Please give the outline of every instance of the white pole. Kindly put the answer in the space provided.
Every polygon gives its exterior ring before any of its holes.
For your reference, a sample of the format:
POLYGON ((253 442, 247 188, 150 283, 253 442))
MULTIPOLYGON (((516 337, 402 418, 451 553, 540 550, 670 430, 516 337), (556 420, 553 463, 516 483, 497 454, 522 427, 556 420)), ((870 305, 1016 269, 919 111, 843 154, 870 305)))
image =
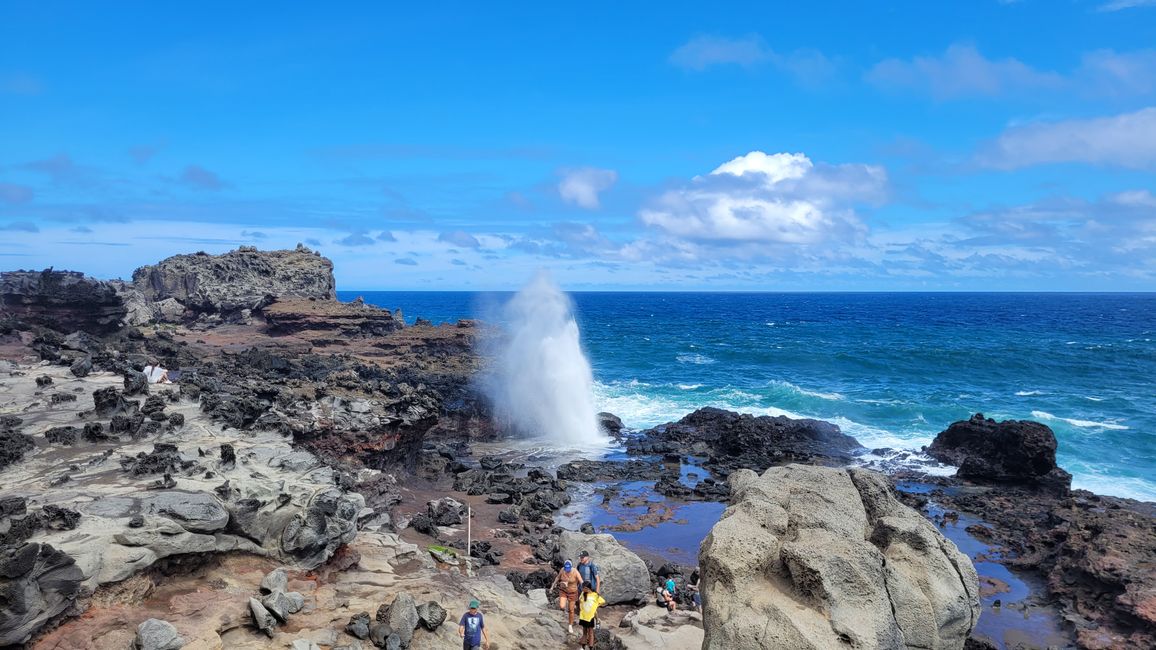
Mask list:
POLYGON ((467 540, 466 559, 467 575, 472 575, 472 510, 472 506, 467 499, 467 540))

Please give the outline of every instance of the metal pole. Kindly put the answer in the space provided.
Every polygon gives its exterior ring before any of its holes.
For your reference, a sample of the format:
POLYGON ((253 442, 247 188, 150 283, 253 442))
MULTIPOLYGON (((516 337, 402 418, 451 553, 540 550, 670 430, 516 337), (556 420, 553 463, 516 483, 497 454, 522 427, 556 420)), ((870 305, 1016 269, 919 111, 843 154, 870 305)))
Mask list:
POLYGON ((472 575, 472 506, 467 498, 467 538, 466 561, 467 575, 472 575))

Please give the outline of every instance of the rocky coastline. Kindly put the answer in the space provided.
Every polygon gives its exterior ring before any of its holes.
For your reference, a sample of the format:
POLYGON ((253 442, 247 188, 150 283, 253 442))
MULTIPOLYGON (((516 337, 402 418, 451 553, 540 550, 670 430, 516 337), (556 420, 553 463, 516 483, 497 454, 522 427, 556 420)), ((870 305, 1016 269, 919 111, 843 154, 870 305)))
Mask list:
MULTIPOLYGON (((0 647, 59 648, 432 648, 457 643, 455 619, 470 598, 482 600, 496 648, 569 647, 566 631, 546 592, 561 561, 587 548, 614 577, 599 648, 914 647, 1012 647, 973 631, 991 607, 981 563, 992 562, 1040 580, 1030 605, 1051 608, 1062 621, 1063 644, 1085 648, 1147 648, 1156 645, 1156 506, 1069 489, 1071 477, 1055 463, 1056 437, 1039 422, 994 422, 979 415, 946 427, 926 453, 960 469, 955 477, 848 469, 866 449, 828 422, 747 416, 707 407, 651 431, 628 431, 609 413, 601 420, 632 460, 562 459, 552 470, 525 458, 486 452, 503 434, 472 381, 485 362, 474 350, 486 329, 473 322, 407 325, 400 312, 336 300, 331 262, 302 246, 294 250, 182 255, 136 270, 130 282, 97 280, 69 271, 19 271, 0 274, 0 632, 0 647), (720 503, 728 507, 700 550, 705 614, 693 611, 687 591, 674 614, 653 605, 654 587, 671 575, 685 585, 694 566, 636 554, 590 524, 566 531, 557 518, 588 487, 608 501, 619 485, 646 483, 668 503, 720 503), (173 385, 149 384, 141 371, 153 362, 180 374, 173 385), (963 515, 968 535, 989 549, 969 558, 952 532, 963 515), (735 623, 750 618, 780 621, 771 637, 735 623), (754 530, 769 537, 751 545, 754 530)), ((649 501, 651 521, 663 521, 662 502, 649 501)))

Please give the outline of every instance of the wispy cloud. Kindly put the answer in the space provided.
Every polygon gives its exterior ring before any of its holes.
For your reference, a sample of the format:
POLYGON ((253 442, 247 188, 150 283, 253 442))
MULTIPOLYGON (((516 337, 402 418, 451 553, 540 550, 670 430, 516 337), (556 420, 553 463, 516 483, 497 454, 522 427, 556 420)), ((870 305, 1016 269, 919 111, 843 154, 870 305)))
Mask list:
POLYGON ((29 187, 17 184, 0 182, 0 202, 15 204, 25 203, 31 200, 35 195, 34 190, 29 187))
POLYGON ((8 224, 0 226, 0 231, 37 233, 41 230, 39 228, 36 224, 29 222, 13 222, 8 224))
POLYGON ((701 71, 713 66, 726 65, 753 66, 771 60, 773 53, 764 43, 760 37, 753 35, 735 38, 710 35, 696 36, 672 52, 669 59, 673 65, 690 70, 701 71))
POLYGON ((1010 93, 1026 93, 1041 89, 1058 88, 1064 84, 1063 77, 1055 73, 1039 71, 1015 58, 988 59, 972 44, 953 44, 940 56, 918 56, 908 60, 893 58, 879 62, 866 73, 867 81, 882 88, 893 90, 901 89, 927 93, 937 99, 943 100, 974 96, 994 96, 1010 93))
POLYGON ((1013 126, 1004 131, 998 138, 982 147, 976 158, 982 166, 1002 169, 1014 169, 1038 164, 1059 163, 1081 163, 1139 169, 1153 167, 1156 163, 1156 106, 1134 112, 1106 117, 1030 123, 1013 126))
POLYGON ((228 183, 225 182, 215 173, 198 165, 187 165, 179 177, 179 182, 186 186, 197 190, 216 191, 228 187, 228 183))
POLYGON ((1149 7, 1156 6, 1156 0, 1113 0, 1099 6, 1097 11, 1104 12, 1114 12, 1134 8, 1149 7))
POLYGON ((560 172, 562 178, 557 187, 560 197, 565 201, 592 210, 600 208, 599 195, 613 186, 618 178, 617 172, 613 170, 588 167, 564 170, 560 172))
POLYGON ((417 261, 411 258, 398 258, 394 260, 394 263, 400 265, 415 266, 419 265, 417 261))
POLYGON ((465 248, 477 249, 481 247, 480 241, 472 234, 460 230, 458 231, 442 232, 437 236, 437 241, 465 248))
POLYGON ((359 232, 357 233, 353 233, 343 238, 334 241, 334 243, 346 246, 356 247, 365 246, 371 246, 376 243, 375 239, 364 233, 359 232))
POLYGON ((787 53, 778 52, 768 46, 760 36, 729 37, 714 35, 702 35, 693 38, 673 51, 668 59, 671 64, 685 70, 700 72, 712 67, 732 65, 747 68, 769 65, 792 75, 805 84, 815 85, 828 79, 834 74, 836 66, 832 60, 816 49, 800 49, 787 53))

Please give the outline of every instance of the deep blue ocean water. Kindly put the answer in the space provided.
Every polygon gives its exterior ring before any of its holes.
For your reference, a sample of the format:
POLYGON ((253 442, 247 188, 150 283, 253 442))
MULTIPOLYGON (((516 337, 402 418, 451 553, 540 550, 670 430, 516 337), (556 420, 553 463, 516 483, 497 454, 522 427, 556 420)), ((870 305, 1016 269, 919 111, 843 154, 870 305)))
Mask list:
MULTIPOLYGON (((917 449, 952 422, 979 412, 998 419, 1033 419, 1048 424, 1058 434, 1060 464, 1074 475, 1075 487, 1156 502, 1156 294, 748 293, 572 293, 584 347, 593 366, 599 407, 621 416, 628 426, 639 428, 674 420, 701 406, 712 405, 744 412, 813 417, 835 422, 866 446, 917 449)), ((509 295, 448 292, 341 292, 343 301, 362 296, 370 303, 391 309, 401 307, 410 323, 418 316, 438 322, 486 316, 509 295)))

